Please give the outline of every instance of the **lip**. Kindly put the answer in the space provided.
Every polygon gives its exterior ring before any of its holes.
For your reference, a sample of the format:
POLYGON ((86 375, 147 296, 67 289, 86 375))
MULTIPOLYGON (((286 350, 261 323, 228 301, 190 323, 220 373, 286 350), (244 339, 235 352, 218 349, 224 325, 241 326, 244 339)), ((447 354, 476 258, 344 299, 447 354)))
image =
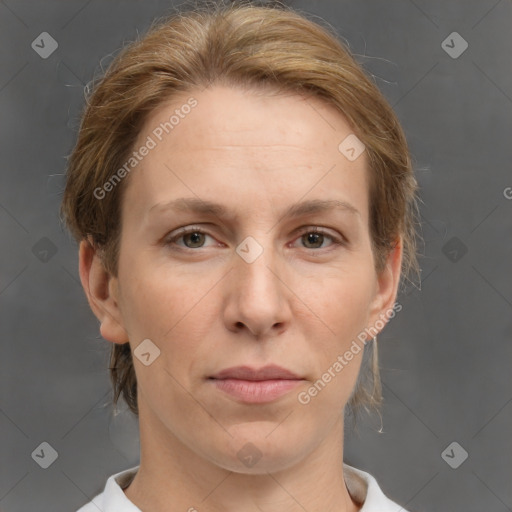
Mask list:
POLYGON ((265 403, 273 401, 289 392, 300 384, 302 380, 275 379, 271 380, 253 381, 234 379, 213 379, 212 381, 216 388, 226 393, 239 401, 247 403, 265 403))
POLYGON ((244 403, 265 403, 273 401, 282 396, 288 393, 303 382, 303 379, 287 369, 274 365, 269 365, 259 369, 256 369, 246 366, 233 367, 225 369, 211 377, 208 378, 217 389, 244 403))
POLYGON ((275 365, 268 365, 258 369, 247 366, 239 366, 227 368, 210 377, 216 379, 237 379, 251 381, 258 381, 282 379, 291 380, 300 380, 303 378, 285 368, 275 365))

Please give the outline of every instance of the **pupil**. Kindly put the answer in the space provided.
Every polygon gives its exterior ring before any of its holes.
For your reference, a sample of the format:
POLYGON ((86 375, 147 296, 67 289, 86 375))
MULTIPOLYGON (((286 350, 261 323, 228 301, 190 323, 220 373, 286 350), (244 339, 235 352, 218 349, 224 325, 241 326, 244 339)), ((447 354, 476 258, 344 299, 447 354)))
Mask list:
POLYGON ((314 244, 318 242, 318 237, 322 237, 322 234, 314 233, 310 233, 308 236, 308 243, 310 242, 314 244))
POLYGON ((197 232, 193 232, 195 233, 190 233, 189 236, 190 236, 192 240, 192 244, 195 244, 200 242, 200 238, 202 234, 197 232), (199 239, 197 238, 198 236, 199 238, 199 239))

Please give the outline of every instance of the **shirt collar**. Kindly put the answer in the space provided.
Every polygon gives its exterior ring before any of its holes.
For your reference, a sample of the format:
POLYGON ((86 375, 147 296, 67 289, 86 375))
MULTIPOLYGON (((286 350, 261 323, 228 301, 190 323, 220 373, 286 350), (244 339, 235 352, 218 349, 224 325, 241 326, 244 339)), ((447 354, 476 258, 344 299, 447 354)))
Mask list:
POLYGON ((344 463, 343 465, 344 471, 344 479, 349 493, 356 502, 364 504, 359 512, 407 512, 405 509, 389 499, 383 492, 379 486, 375 478, 370 474, 344 463))

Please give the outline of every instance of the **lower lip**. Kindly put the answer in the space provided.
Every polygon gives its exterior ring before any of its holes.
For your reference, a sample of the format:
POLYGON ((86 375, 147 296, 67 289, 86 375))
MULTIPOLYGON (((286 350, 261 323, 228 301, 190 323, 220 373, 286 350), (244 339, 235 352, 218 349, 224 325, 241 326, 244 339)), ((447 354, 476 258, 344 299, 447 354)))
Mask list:
POLYGON ((272 401, 286 394, 300 384, 303 380, 297 380, 279 379, 260 381, 252 381, 227 378, 229 379, 212 379, 212 381, 218 389, 239 400, 248 403, 264 403, 272 401))

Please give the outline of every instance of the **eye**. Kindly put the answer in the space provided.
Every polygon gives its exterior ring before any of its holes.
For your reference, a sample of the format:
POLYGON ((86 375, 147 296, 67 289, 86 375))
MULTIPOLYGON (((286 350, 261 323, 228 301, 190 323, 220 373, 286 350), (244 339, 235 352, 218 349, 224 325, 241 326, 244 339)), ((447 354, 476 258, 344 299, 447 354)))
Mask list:
POLYGON ((176 244, 179 247, 183 247, 186 249, 191 249, 200 248, 204 246, 204 237, 209 235, 201 229, 192 227, 190 228, 186 228, 180 231, 180 232, 169 238, 165 240, 165 245, 173 245, 175 241, 182 239, 186 245, 176 244))
POLYGON ((306 249, 321 249, 326 247, 321 247, 326 238, 332 241, 331 245, 343 245, 344 241, 340 238, 336 237, 322 229, 316 228, 308 228, 300 233, 300 238, 306 245, 310 243, 313 247, 306 246, 306 249))

